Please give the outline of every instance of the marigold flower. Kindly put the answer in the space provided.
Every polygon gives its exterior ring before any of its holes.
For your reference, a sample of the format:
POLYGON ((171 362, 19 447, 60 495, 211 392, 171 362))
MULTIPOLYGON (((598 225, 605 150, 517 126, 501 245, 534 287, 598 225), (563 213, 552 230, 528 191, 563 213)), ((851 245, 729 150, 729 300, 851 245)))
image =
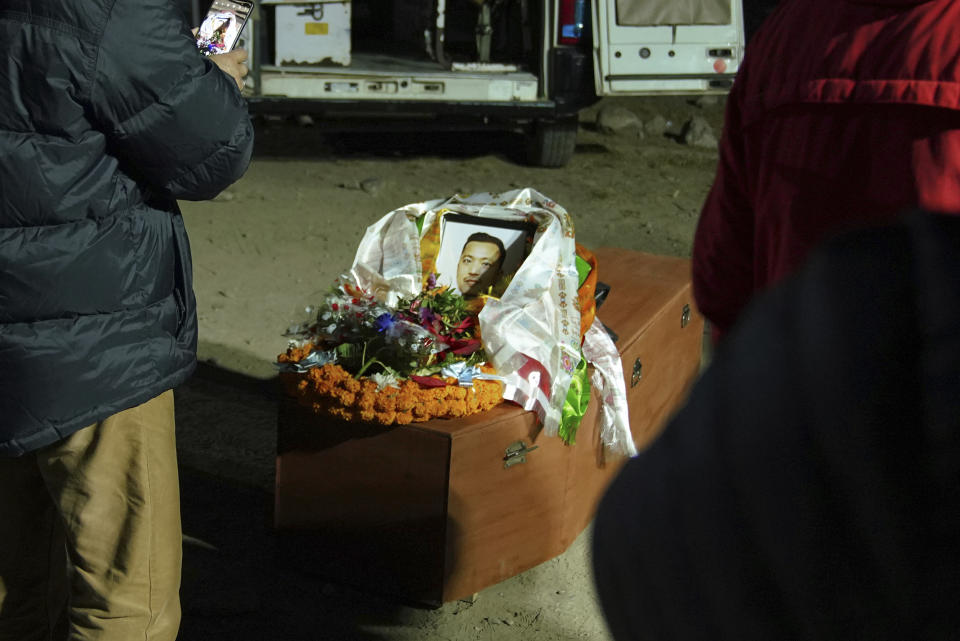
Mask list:
MULTIPOLYGON (((402 381, 400 389, 388 388, 378 391, 376 383, 363 376, 359 381, 338 365, 330 363, 303 373, 282 372, 280 378, 287 393, 319 415, 326 414, 353 422, 366 422, 387 425, 426 421, 435 418, 456 418, 492 408, 501 401, 502 387, 500 381, 475 380, 471 389, 454 385, 455 379, 446 379, 449 384, 439 387, 423 387, 409 380, 402 381)), ((493 371, 487 366, 484 371, 493 371)))

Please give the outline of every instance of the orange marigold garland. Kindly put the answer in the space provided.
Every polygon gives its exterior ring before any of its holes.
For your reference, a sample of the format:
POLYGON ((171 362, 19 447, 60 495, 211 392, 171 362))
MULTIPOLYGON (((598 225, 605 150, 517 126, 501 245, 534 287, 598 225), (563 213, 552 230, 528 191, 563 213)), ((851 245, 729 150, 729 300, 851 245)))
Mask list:
POLYGON ((348 421, 369 422, 387 425, 426 421, 435 418, 456 418, 493 408, 502 401, 502 383, 496 380, 474 380, 471 387, 460 387, 454 378, 446 378, 442 387, 424 387, 411 380, 399 381, 399 387, 388 386, 381 389, 369 378, 356 379, 339 365, 329 363, 302 373, 282 372, 280 376, 287 393, 318 413, 331 415, 348 421))
POLYGON ((503 386, 485 360, 476 315, 479 310, 476 303, 445 287, 437 287, 432 274, 421 294, 412 300, 401 300, 396 308, 389 308, 342 278, 317 309, 316 321, 295 329, 290 347, 277 358, 285 391, 313 410, 347 420, 386 424, 404 424, 439 418, 455 418, 490 409, 502 401, 503 386))

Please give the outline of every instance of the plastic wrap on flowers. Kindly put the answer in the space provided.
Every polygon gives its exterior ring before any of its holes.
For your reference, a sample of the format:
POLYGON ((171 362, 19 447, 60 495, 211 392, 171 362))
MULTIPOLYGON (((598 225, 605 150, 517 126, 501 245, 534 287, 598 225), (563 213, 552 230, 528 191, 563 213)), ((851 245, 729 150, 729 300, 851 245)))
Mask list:
POLYGON ((593 354, 604 367, 595 369, 593 384, 601 388, 601 438, 608 449, 627 454, 636 453, 629 427, 625 389, 617 352, 607 336, 589 330, 582 339, 574 226, 565 209, 533 189, 524 189, 499 194, 485 193, 409 205, 390 213, 366 231, 350 273, 358 286, 386 303, 414 295, 429 277, 439 278, 482 306, 478 319, 483 348, 490 364, 505 383, 502 396, 538 413, 547 435, 557 435, 569 412, 568 394, 575 377, 580 373, 581 345, 589 363, 593 354), (513 256, 513 264, 499 263, 496 278, 461 273, 463 262, 480 263, 487 249, 490 255, 513 256), (495 243, 499 252, 490 250, 495 243))
POLYGON ((279 375, 288 395, 316 411, 350 421, 374 422, 387 425, 424 421, 433 418, 456 418, 488 409, 501 402, 503 383, 486 361, 478 333, 476 313, 465 298, 449 288, 431 281, 416 295, 408 299, 380 287, 375 293, 360 287, 350 275, 342 276, 317 306, 315 319, 295 329, 288 351, 278 356, 279 375), (393 302, 385 303, 378 296, 393 302))

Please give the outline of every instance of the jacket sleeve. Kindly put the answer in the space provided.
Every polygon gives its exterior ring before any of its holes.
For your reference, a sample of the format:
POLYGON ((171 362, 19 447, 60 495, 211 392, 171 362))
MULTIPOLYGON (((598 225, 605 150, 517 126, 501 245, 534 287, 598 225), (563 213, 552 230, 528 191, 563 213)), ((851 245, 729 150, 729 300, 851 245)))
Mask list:
POLYGON ((104 27, 89 96, 94 119, 106 134, 110 151, 118 157, 125 170, 154 189, 178 199, 199 200, 212 198, 243 175, 252 155, 253 131, 246 104, 232 79, 198 51, 193 38, 174 3, 167 0, 116 0, 104 27))
MULTIPOLYGON (((717 338, 729 330, 754 292, 754 214, 749 192, 745 152, 741 120, 740 95, 736 84, 728 99, 717 169, 714 182, 702 210, 695 234, 692 259, 694 297, 699 309, 712 324, 717 338)), ((737 81, 743 87, 741 71, 737 81)))

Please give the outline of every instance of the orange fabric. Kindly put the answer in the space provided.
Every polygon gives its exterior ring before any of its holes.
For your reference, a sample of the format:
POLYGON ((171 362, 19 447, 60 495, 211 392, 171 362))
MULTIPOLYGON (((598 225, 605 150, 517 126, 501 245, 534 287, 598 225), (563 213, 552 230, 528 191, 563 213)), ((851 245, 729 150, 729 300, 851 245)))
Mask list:
POLYGON ((440 234, 443 216, 448 210, 441 210, 437 215, 432 224, 426 231, 422 233, 420 240, 422 284, 426 283, 429 276, 432 273, 436 274, 437 269, 436 262, 440 247, 440 234))
POLYGON ((591 270, 583 284, 578 291, 578 297, 581 313, 581 325, 580 329, 581 341, 592 324, 596 314, 595 293, 598 276, 598 262, 596 256, 588 249, 578 243, 576 243, 576 255, 591 265, 591 270))

